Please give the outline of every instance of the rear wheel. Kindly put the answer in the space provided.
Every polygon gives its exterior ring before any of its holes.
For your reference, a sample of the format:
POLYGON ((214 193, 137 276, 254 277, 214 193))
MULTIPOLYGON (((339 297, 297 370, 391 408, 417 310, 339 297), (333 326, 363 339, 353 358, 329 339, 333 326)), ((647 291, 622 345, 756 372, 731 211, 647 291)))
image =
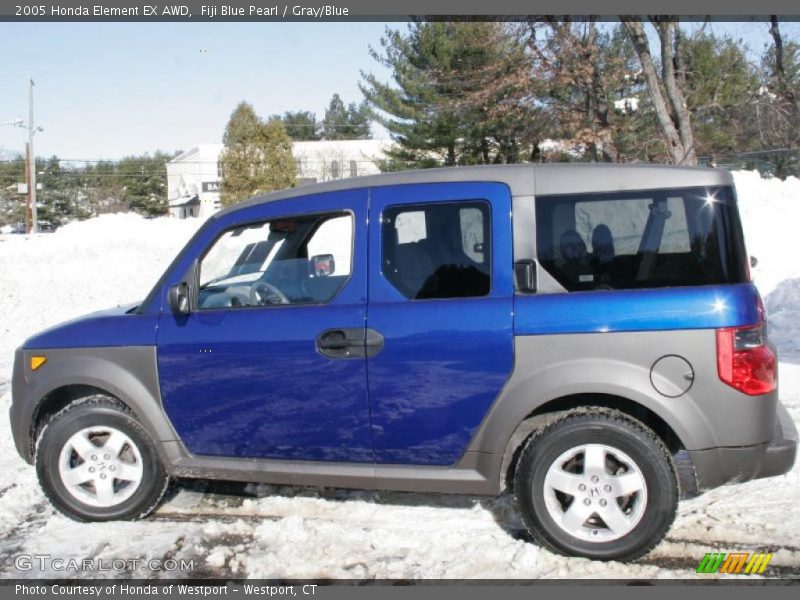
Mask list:
POLYGON ((617 411, 603 410, 571 413, 547 426, 529 440, 519 460, 515 475, 515 494, 526 526, 532 535, 548 548, 562 554, 605 560, 632 560, 648 552, 664 537, 674 518, 678 500, 678 485, 669 452, 659 438, 642 424, 617 411))
POLYGON ((168 478, 154 445, 145 431, 128 409, 113 399, 105 396, 93 396, 66 407, 51 419, 41 433, 37 444, 36 459, 37 474, 44 492, 55 507, 67 516, 80 521, 99 521, 133 519, 145 516, 157 506, 167 487, 168 478))

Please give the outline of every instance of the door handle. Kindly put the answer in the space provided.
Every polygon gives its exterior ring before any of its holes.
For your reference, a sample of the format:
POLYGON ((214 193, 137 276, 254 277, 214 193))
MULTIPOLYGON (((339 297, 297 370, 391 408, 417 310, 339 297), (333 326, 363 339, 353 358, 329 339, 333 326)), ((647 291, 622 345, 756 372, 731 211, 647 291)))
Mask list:
POLYGON ((367 328, 341 328, 327 330, 318 335, 316 342, 316 348, 319 353, 328 358, 368 358, 375 355, 383 349, 383 336, 375 330, 367 328))

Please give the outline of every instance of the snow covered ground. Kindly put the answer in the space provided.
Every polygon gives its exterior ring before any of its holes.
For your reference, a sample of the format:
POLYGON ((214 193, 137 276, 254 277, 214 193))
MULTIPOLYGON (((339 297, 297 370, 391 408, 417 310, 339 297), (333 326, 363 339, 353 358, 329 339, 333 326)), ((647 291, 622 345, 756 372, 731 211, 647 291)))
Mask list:
MULTIPOLYGON (((188 482, 181 485, 155 515, 138 523, 78 524, 55 513, 40 491, 33 470, 17 456, 8 428, 9 382, 13 349, 35 331, 87 312, 140 299, 200 223, 167 219, 147 220, 131 215, 112 215, 66 226, 54 234, 34 236, 0 236, 0 577, 78 576, 35 567, 29 571, 17 571, 7 558, 19 554, 46 554, 65 559, 174 558, 194 561, 194 570, 180 575, 203 577, 332 578, 695 578, 694 570, 706 551, 775 551, 768 576, 800 576, 800 465, 783 477, 719 489, 680 505, 678 517, 665 542, 635 564, 603 563, 557 556, 525 541, 510 498, 485 499, 480 497, 340 491, 228 483, 188 482)), ((768 307, 771 336, 780 344, 782 398, 796 421, 800 420, 800 263, 793 258, 796 223, 800 222, 800 181, 761 180, 756 173, 738 172, 736 178, 749 251, 761 261, 753 274, 768 307)), ((129 574, 136 577, 165 575, 147 568, 129 574)))

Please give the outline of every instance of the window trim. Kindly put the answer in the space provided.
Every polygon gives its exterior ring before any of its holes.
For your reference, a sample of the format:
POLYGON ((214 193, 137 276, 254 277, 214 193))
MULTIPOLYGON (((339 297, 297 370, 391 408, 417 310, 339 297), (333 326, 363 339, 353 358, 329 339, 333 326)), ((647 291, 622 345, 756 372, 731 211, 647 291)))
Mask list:
POLYGON ((406 203, 386 204, 381 211, 379 222, 380 228, 379 234, 380 246, 380 274, 382 278, 391 289, 398 293, 403 300, 413 302, 448 301, 464 301, 485 299, 491 297, 494 291, 495 284, 494 271, 494 259, 495 255, 493 241, 493 227, 492 202, 487 198, 463 198, 465 199, 434 200, 421 201, 414 203, 406 203), (384 237, 383 230, 386 211, 400 207, 405 208, 461 204, 480 203, 486 207, 488 216, 488 226, 486 230, 488 237, 488 243, 485 239, 484 244, 488 244, 490 251, 490 259, 488 263, 489 288, 486 294, 479 296, 473 296, 438 298, 409 298, 400 290, 394 284, 387 276, 384 270, 384 237))
POLYGON ((260 309, 309 307, 327 306, 334 302, 351 281, 354 275, 356 254, 355 249, 357 222, 355 212, 351 209, 347 209, 306 213, 294 213, 286 215, 276 215, 264 218, 257 218, 243 221, 225 228, 218 232, 194 261, 194 278, 195 283, 191 288, 190 304, 192 312, 203 313, 260 309), (210 251, 224 235, 233 230, 256 225, 262 225, 276 220, 321 217, 341 217, 349 216, 351 220, 351 240, 350 273, 334 295, 324 302, 304 303, 274 304, 259 306, 246 305, 235 307, 223 307, 199 308, 200 279, 202 263, 210 251))

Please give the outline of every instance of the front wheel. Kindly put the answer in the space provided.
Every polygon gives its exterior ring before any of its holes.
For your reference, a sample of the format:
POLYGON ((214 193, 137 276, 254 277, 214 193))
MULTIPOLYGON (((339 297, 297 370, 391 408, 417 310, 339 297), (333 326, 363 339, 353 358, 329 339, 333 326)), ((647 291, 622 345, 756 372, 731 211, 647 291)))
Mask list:
POLYGON ((36 466, 40 484, 51 503, 64 514, 79 521, 100 521, 134 519, 144 516, 157 506, 167 487, 168 477, 152 441, 133 415, 121 404, 106 396, 94 396, 68 406, 52 418, 41 433, 37 443, 36 466))
POLYGON ((529 440, 519 460, 515 475, 515 494, 526 526, 530 533, 545 546, 558 553, 601 560, 632 560, 646 554, 663 538, 675 517, 678 499, 678 485, 670 454, 659 438, 642 424, 617 411, 599 410, 568 414, 547 426, 529 440))

